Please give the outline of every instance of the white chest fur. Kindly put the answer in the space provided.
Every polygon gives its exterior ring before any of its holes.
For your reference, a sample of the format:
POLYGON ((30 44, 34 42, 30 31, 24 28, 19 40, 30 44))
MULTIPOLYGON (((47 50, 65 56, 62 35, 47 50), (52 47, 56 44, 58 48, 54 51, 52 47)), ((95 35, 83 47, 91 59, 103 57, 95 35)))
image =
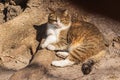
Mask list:
POLYGON ((55 42, 58 42, 59 40, 59 36, 62 29, 63 31, 63 28, 55 28, 55 25, 49 24, 47 26, 47 36, 53 36, 55 40, 55 42))
POLYGON ((47 26, 47 33, 46 31, 47 35, 47 36, 44 42, 41 46, 43 48, 47 47, 49 44, 53 43, 57 43, 59 40, 59 36, 61 31, 66 29, 70 27, 68 26, 60 25, 60 28, 56 28, 55 25, 51 24, 48 23, 47 26))

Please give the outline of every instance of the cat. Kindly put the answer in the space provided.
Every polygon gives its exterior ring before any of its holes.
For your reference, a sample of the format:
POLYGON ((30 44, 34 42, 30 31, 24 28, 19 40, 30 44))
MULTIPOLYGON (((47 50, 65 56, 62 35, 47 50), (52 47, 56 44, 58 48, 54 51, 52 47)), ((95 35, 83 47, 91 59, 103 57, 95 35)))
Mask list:
POLYGON ((89 66, 87 65, 91 64, 92 65, 93 63, 98 61, 106 52, 106 47, 104 43, 104 38, 103 36, 97 27, 90 23, 82 21, 78 21, 74 22, 71 21, 71 17, 67 10, 56 9, 58 10, 54 11, 51 11, 53 12, 49 14, 48 18, 47 29, 46 34, 47 32, 47 36, 45 40, 41 45, 42 48, 46 48, 50 50, 54 50, 57 51, 56 54, 59 57, 63 58, 63 60, 58 60, 52 61, 52 65, 54 66, 61 67, 70 66, 77 63, 84 62, 83 69, 87 69, 89 66))

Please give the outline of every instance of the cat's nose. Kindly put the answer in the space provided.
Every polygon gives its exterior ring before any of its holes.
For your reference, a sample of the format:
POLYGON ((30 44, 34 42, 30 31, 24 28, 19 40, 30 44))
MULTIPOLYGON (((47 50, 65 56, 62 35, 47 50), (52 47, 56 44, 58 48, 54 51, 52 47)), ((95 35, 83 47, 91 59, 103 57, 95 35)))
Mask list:
POLYGON ((57 23, 58 22, 54 22, 52 23, 56 25, 57 23))
POLYGON ((54 24, 57 26, 59 26, 59 24, 54 24))
POLYGON ((57 28, 61 28, 60 24, 57 23, 53 25, 57 26, 55 27, 57 28))
POLYGON ((58 23, 56 22, 52 23, 56 26, 58 26, 58 23))

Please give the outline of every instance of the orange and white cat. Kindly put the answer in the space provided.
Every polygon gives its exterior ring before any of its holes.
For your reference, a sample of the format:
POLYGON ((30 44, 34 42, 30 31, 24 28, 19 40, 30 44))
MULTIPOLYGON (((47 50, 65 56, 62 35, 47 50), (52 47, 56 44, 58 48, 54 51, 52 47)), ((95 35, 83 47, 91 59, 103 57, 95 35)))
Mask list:
POLYGON ((58 56, 64 59, 62 60, 56 60, 52 62, 53 67, 54 66, 63 67, 72 65, 76 63, 82 62, 88 60, 88 62, 91 62, 92 60, 92 63, 96 61, 102 56, 105 54, 106 50, 105 51, 106 47, 105 46, 103 37, 101 33, 97 28, 97 27, 92 24, 88 23, 89 22, 80 21, 72 23, 70 13, 69 15, 68 10, 63 10, 57 9, 59 10, 53 11, 53 12, 49 14, 48 18, 47 29, 46 34, 47 32, 47 36, 43 44, 41 44, 42 49, 43 48, 46 48, 50 50, 54 50, 57 51, 56 54, 58 56))
POLYGON ((70 27, 71 23, 71 22, 66 25, 65 25, 62 23, 61 23, 60 19, 55 16, 53 15, 55 14, 50 14, 49 16, 49 20, 50 20, 47 24, 47 37, 44 43, 43 45, 42 43, 42 48, 45 48, 46 47, 51 50, 54 50, 54 46, 49 45, 49 44, 58 42, 59 40, 59 36, 61 31, 64 30, 68 29, 70 27))

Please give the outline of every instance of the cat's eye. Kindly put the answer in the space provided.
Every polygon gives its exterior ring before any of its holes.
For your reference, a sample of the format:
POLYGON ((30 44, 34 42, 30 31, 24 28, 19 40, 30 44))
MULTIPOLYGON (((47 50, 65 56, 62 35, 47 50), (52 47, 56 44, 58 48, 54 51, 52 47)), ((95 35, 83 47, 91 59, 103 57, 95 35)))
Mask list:
POLYGON ((64 18, 62 18, 61 21, 66 21, 66 19, 64 18))
POLYGON ((49 16, 51 17, 55 15, 51 14, 49 16))
POLYGON ((57 22, 57 17, 55 16, 49 16, 49 20, 53 22, 57 22))
POLYGON ((52 13, 48 15, 50 16, 48 17, 54 17, 56 15, 52 13))
POLYGON ((57 22, 57 20, 53 20, 51 21, 57 22))
POLYGON ((52 22, 57 22, 57 20, 55 19, 49 18, 49 21, 52 22))

